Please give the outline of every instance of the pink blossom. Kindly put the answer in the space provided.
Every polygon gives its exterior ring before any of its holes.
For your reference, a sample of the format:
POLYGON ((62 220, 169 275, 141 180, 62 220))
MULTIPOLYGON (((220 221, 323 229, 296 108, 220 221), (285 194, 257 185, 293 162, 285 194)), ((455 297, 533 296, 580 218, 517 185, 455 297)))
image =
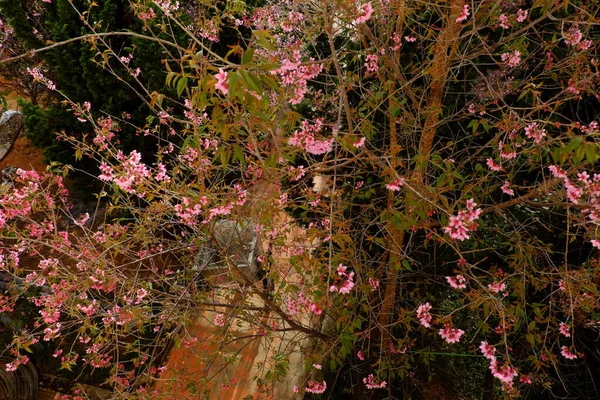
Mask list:
POLYGON ((417 309, 417 316, 420 320, 421 325, 422 325, 429 328, 431 325, 430 323, 432 319, 432 317, 429 312, 432 308, 432 307, 428 302, 424 304, 421 304, 417 309))
POLYGON ((219 73, 213 76, 217 79, 217 83, 215 85, 215 89, 220 90, 225 95, 229 94, 228 93, 229 85, 227 79, 227 77, 228 73, 226 72, 221 68, 219 68, 219 73))
POLYGON ((342 287, 339 288, 339 293, 344 294, 349 294, 352 289, 355 283, 349 280, 347 280, 343 283, 342 287))
POLYGON ((366 138, 365 137, 361 137, 359 140, 353 143, 353 147, 358 148, 363 147, 365 143, 366 138))
POLYGON ((397 32, 394 32, 392 39, 394 43, 394 44, 391 48, 392 51, 396 51, 400 49, 402 45, 400 34, 399 36, 397 32))
POLYGON ((595 240, 591 240, 591 243, 595 248, 600 249, 600 240, 594 239, 595 240))
POLYGON ((501 56, 502 61, 506 62, 507 65, 512 68, 516 67, 520 62, 521 60, 521 53, 517 50, 516 50, 511 53, 510 52, 504 53, 501 56))
POLYGON ((363 353, 362 355, 362 351, 358 351, 357 354, 357 358, 362 361, 366 360, 365 359, 363 353))
POLYGON ((354 272, 346 272, 348 267, 347 267, 340 263, 337 269, 337 274, 341 277, 343 281, 341 286, 339 287, 335 284, 330 286, 329 291, 332 292, 338 292, 341 294, 346 294, 350 293, 355 284, 354 281, 354 272))
POLYGON ((403 178, 398 178, 398 179, 394 181, 387 184, 386 187, 388 190, 395 191, 399 191, 402 186, 404 185, 404 181, 403 178))
POLYGON ((561 349, 561 355, 566 358, 572 360, 578 358, 577 354, 573 353, 571 353, 567 347, 568 346, 562 346, 561 349))
POLYGON ((373 12, 373 8, 370 2, 369 2, 365 4, 361 7, 359 18, 358 16, 355 20, 355 24, 359 24, 367 22, 370 18, 373 12))
POLYGON ((510 27, 509 23, 508 22, 508 17, 504 14, 499 15, 500 23, 499 25, 504 29, 509 29, 510 27))
POLYGON ((492 371, 492 375, 504 383, 508 385, 512 385, 514 379, 518 374, 516 370, 507 364, 499 368, 496 358, 492 356, 491 361, 489 369, 492 371))
POLYGON ((493 171, 497 172, 502 170, 502 166, 500 164, 496 164, 492 158, 488 158, 486 161, 486 163, 489 169, 493 171))
POLYGON ((214 323, 216 326, 223 327, 225 324, 224 315, 219 313, 220 314, 216 314, 214 321, 214 323))
POLYGON ((455 21, 458 22, 462 22, 466 20, 470 14, 468 4, 464 4, 460 14, 459 15, 456 19, 455 21))
POLYGON ((311 303, 309 307, 310 310, 317 315, 318 315, 322 314, 323 310, 321 308, 320 309, 316 303, 311 303))
POLYGON ((288 139, 288 143, 292 146, 300 147, 310 154, 317 155, 326 154, 332 150, 334 139, 332 138, 328 140, 316 140, 315 135, 321 132, 323 125, 323 121, 320 119, 316 119, 314 125, 305 120, 302 123, 301 130, 295 131, 292 137, 288 139))
POLYGON ((494 346, 490 345, 485 341, 480 342, 480 349, 483 354, 484 357, 491 360, 495 357, 494 356, 496 350, 494 346))
POLYGON ((380 282, 378 280, 371 278, 369 278, 369 284, 371 285, 372 289, 372 290, 376 290, 379 286, 380 282))
POLYGON ((583 35, 577 26, 576 24, 575 26, 571 27, 564 35, 564 39, 566 44, 571 46, 575 46, 579 44, 582 40, 583 39, 583 35))
POLYGON ((542 142, 542 138, 546 136, 546 131, 543 129, 538 127, 538 126, 537 122, 534 122, 525 127, 525 135, 529 138, 534 140, 534 143, 538 144, 542 142))
POLYGON ((575 186, 572 183, 568 178, 565 178, 564 183, 566 190, 567 197, 571 202, 575 204, 579 204, 579 200, 583 194, 583 189, 575 186))
POLYGON ((456 289, 462 289, 466 288, 466 283, 465 285, 466 279, 461 275, 456 275, 456 277, 447 276, 446 279, 450 286, 456 289))
POLYGON ((34 79, 34 81, 39 82, 43 84, 51 90, 56 90, 56 87, 52 81, 45 77, 41 71, 37 67, 32 69, 28 68, 27 67, 27 71, 34 79))
POLYGON ((448 225, 444 228, 444 232, 448 234, 453 239, 462 241, 471 237, 467 234, 472 230, 475 230, 478 225, 476 222, 482 212, 480 208, 475 208, 477 204, 470 198, 467 202, 467 210, 460 211, 457 216, 451 216, 448 225))
POLYGON ((439 330, 439 334, 442 338, 446 340, 447 343, 457 343, 460 341, 460 337, 465 333, 464 331, 460 329, 450 328, 450 324, 446 323, 443 328, 439 330))
POLYGON ((598 122, 594 121, 593 121, 586 127, 585 125, 581 126, 581 130, 587 134, 589 135, 590 134, 597 133, 598 131, 599 126, 598 122))
POLYGON ((510 182, 509 181, 505 181, 501 188, 502 192, 510 196, 514 196, 514 190, 509 188, 510 184, 510 182))
POLYGON ((502 282, 498 282, 496 281, 488 285, 489 290, 494 293, 498 293, 506 289, 506 284, 502 282))
POLYGON ((167 182, 167 184, 170 180, 170 178, 167 174, 167 171, 165 166, 161 163, 159 163, 157 167, 158 171, 158 174, 156 174, 155 179, 160 182, 161 181, 167 182))
POLYGON ((368 54, 366 58, 365 68, 366 68, 368 74, 377 72, 379 68, 377 64, 378 58, 379 57, 375 54, 368 54))
POLYGON ((520 382, 524 384, 531 384, 533 383, 531 379, 528 375, 522 375, 519 379, 520 382))
POLYGON ((580 90, 576 88, 576 82, 572 79, 574 78, 569 78, 568 84, 567 91, 573 94, 578 95, 580 94, 580 90))
POLYGON ((503 151, 502 153, 501 151, 500 157, 504 159, 512 159, 516 158, 517 154, 517 153, 513 151, 514 152, 507 152, 503 151))
POLYGON ((517 19, 516 19, 518 23, 525 21, 528 15, 528 11, 526 10, 519 9, 517 12, 517 19))
POLYGON ((570 337, 571 336, 568 325, 563 322, 562 321, 559 325, 559 331, 562 335, 566 337, 570 337))
POLYGON ((554 165, 552 165, 548 167, 548 168, 555 178, 564 178, 566 177, 566 173, 559 167, 554 165))
POLYGON ((363 378, 363 381, 368 389, 372 389, 385 388, 387 384, 388 383, 384 380, 379 382, 380 383, 375 383, 375 379, 373 374, 369 374, 367 377, 363 378))
POLYGON ((325 392, 327 385, 325 381, 321 382, 322 383, 311 381, 313 380, 309 380, 305 389, 305 392, 317 394, 321 394, 325 392))

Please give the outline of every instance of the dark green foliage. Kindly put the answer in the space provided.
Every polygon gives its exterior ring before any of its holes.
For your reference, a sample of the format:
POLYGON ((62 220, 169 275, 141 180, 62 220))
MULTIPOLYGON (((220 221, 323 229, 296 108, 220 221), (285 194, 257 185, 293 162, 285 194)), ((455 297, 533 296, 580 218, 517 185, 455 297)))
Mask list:
MULTIPOLYGON (((40 54, 46 76, 55 83, 59 91, 75 103, 91 102, 94 116, 112 115, 118 117, 126 113, 132 116, 132 124, 144 126, 143 116, 149 114, 146 105, 136 93, 136 83, 114 57, 104 65, 100 53, 106 49, 101 47, 93 48, 91 43, 76 41, 40 54), (126 80, 122 82, 104 67, 112 68, 126 80)), ((75 161, 75 152, 71 144, 57 141, 56 132, 65 132, 81 141, 86 134, 92 136, 91 124, 81 122, 61 104, 56 102, 45 109, 30 103, 22 103, 27 135, 35 146, 44 149, 46 161, 72 165, 87 173, 74 173, 75 182, 89 184, 88 174, 98 174, 92 160, 75 161)), ((0 5, 2 12, 14 26, 15 34, 27 48, 41 47, 42 43, 31 31, 35 28, 51 41, 55 43, 91 33, 67 0, 55 0, 45 8, 43 26, 31 26, 26 16, 32 11, 20 2, 1 0, 0 5)), ((132 41, 124 36, 105 38, 108 45, 122 56, 134 54, 133 68, 140 66, 143 71, 139 78, 150 90, 161 90, 164 83, 164 69, 161 65, 162 53, 160 47, 141 40, 132 41)), ((128 30, 141 32, 141 22, 135 18, 127 0, 99 0, 86 16, 88 21, 102 22, 97 31, 119 31, 128 30)), ((130 151, 134 146, 143 153, 153 145, 146 139, 143 144, 137 140, 134 129, 122 123, 121 130, 115 139, 124 151, 130 151)), ((80 11, 85 9, 83 2, 74 2, 80 11)), ((85 190, 82 194, 92 192, 85 190)))

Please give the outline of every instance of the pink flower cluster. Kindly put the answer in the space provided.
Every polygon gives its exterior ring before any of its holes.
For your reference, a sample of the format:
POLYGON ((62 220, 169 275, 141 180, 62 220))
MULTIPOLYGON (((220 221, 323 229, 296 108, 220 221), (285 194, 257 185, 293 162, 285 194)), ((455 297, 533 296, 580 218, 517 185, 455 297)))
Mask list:
POLYGON ((500 164, 496 164, 494 160, 492 158, 488 158, 486 161, 486 163, 488 167, 491 171, 498 172, 502 170, 502 166, 500 164))
POLYGON ((452 288, 459 289, 465 289, 466 287, 466 280, 464 276, 460 275, 456 275, 456 277, 447 276, 446 279, 452 288))
POLYGON ((562 321, 559 325, 559 330, 562 335, 566 337, 570 337, 571 336, 568 325, 563 322, 562 321))
POLYGON ((169 15, 173 12, 178 10, 179 8, 179 1, 176 1, 172 3, 171 0, 155 0, 156 5, 167 15, 169 15))
POLYGON ((128 193, 136 193, 134 186, 142 183, 147 178, 151 178, 151 173, 147 166, 141 163, 141 154, 134 150, 126 158, 120 150, 117 154, 117 160, 121 162, 120 172, 115 173, 112 167, 103 162, 100 166, 102 173, 99 177, 101 180, 114 182, 122 190, 128 193))
POLYGON ((317 315, 321 315, 323 311, 316 302, 310 302, 302 292, 298 292, 296 298, 289 297, 286 303, 289 315, 293 316, 298 313, 302 309, 307 309, 317 315))
POLYGON ((309 154, 318 155, 326 154, 332 150, 334 139, 322 140, 316 140, 315 135, 321 132, 323 125, 323 121, 320 119, 316 119, 314 124, 310 124, 307 120, 302 121, 302 126, 300 130, 295 131, 293 136, 287 140, 290 145, 302 148, 309 154))
POLYGON ((337 274, 342 278, 342 282, 341 286, 331 285, 329 289, 330 292, 338 292, 342 294, 347 294, 351 291, 355 284, 354 281, 354 272, 347 272, 347 267, 340 263, 337 269, 337 274))
POLYGON ((29 361, 29 359, 27 355, 19 355, 13 362, 9 363, 6 364, 6 370, 7 372, 11 372, 16 371, 19 366, 22 365, 26 365, 29 361))
POLYGON ((495 347, 489 344, 485 341, 480 342, 480 347, 479 347, 485 358, 490 359, 490 360, 494 358, 495 351, 496 351, 495 347))
POLYGON ((469 16, 470 14, 469 10, 469 6, 468 4, 464 4, 460 14, 459 15, 456 19, 455 21, 458 22, 462 22, 466 20, 469 16))
POLYGON ((317 394, 321 394, 324 393, 327 387, 326 381, 318 382, 314 382, 316 381, 309 380, 305 389, 305 392, 317 394))
POLYGON ((577 25, 575 25, 568 30, 564 35, 565 44, 575 47, 581 51, 589 49, 592 45, 592 40, 583 40, 583 35, 577 25))
MULTIPOLYGON (((324 66, 320 63, 310 63, 307 65, 301 65, 301 55, 299 51, 293 51, 292 60, 288 59, 284 59, 280 67, 270 72, 280 76, 283 86, 291 88, 293 91, 293 97, 289 100, 290 104, 299 104, 302 100, 308 90, 308 81, 317 77, 321 72, 324 66)), ((310 57, 309 61, 314 61, 314 59, 310 57)))
MULTIPOLYGON (((192 104, 189 99, 185 99, 185 107, 189 109, 184 111, 185 117, 193 123, 197 125, 202 125, 205 121, 209 119, 208 114, 202 110, 200 114, 196 113, 192 104)), ((226 82, 222 82, 222 85, 228 87, 226 82)), ((215 88, 220 90, 221 86, 219 88, 215 84, 215 88)))
POLYGON ((509 365, 505 365, 501 367, 498 366, 497 360, 494 354, 496 350, 494 346, 490 345, 486 342, 482 341, 479 347, 485 358, 490 359, 490 365, 489 367, 491 371, 493 376, 500 380, 503 384, 508 387, 512 387, 514 378, 517 376, 517 371, 509 365))
POLYGON ((368 74, 377 72, 379 68, 377 62, 378 62, 378 58, 377 54, 368 54, 366 58, 365 68, 366 68, 368 74))
POLYGON ((369 374, 367 377, 363 378, 363 382, 366 385, 367 389, 372 389, 385 388, 387 384, 388 383, 384 380, 383 380, 378 383, 375 382, 375 379, 373 374, 369 374))
POLYGON ((520 63, 521 59, 521 54, 518 50, 514 50, 516 51, 503 53, 501 56, 502 61, 506 63, 509 67, 513 68, 517 66, 520 63))
POLYGON ((48 89, 52 90, 56 90, 56 87, 52 81, 44 76, 38 67, 37 67, 32 69, 28 68, 27 67, 27 72, 33 77, 34 81, 39 82, 48 87, 48 89))
POLYGON ((503 185, 501 187, 502 192, 510 196, 514 196, 514 190, 509 187, 510 186, 510 182, 509 181, 505 181, 503 185))
POLYGON ((468 199, 466 204, 468 209, 460 211, 457 216, 451 216, 448 226, 444 227, 444 232, 448 234, 453 239, 462 241, 470 237, 468 233, 476 229, 478 225, 476 221, 479 217, 482 211, 480 208, 474 208, 478 205, 472 199, 468 199))
POLYGON ((432 308, 432 307, 427 301, 427 303, 419 305, 417 309, 417 318, 419 318, 421 325, 422 325, 428 328, 431 327, 431 323, 432 317, 430 313, 429 312, 432 308))
POLYGON ((488 285, 488 289, 492 292, 494 293, 498 293, 505 290, 506 288, 506 284, 502 282, 498 282, 496 281, 488 285))
POLYGON ((227 78, 228 73, 226 72, 221 68, 219 68, 219 73, 213 76, 217 79, 217 83, 215 84, 215 88, 216 90, 220 90, 223 94, 224 95, 228 95, 229 85, 227 78))
POLYGON ((386 187, 388 190, 395 191, 399 191, 400 189, 404 184, 404 180, 403 178, 399 178, 394 181, 387 184, 386 187))
POLYGON ((367 22, 370 18, 373 12, 373 8, 370 2, 368 2, 361 7, 360 11, 360 15, 355 19, 355 23, 357 24, 361 24, 367 22))
POLYGON ((152 19, 156 17, 156 15, 154 11, 151 7, 148 7, 147 11, 142 11, 138 12, 137 16, 143 21, 147 21, 152 19))
POLYGON ((511 365, 506 364, 501 367, 498 366, 497 358, 492 357, 490 364, 490 370, 492 371, 492 375, 501 381, 505 386, 511 387, 513 383, 514 378, 518 375, 517 370, 510 366, 511 365))
POLYGON ((459 342, 461 337, 465 332, 463 330, 454 328, 450 328, 450 324, 449 323, 445 323, 443 328, 439 330, 439 334, 446 342, 450 344, 459 342))
POLYGON ((561 354, 564 358, 572 360, 578 358, 577 354, 573 353, 571 353, 567 346, 562 346, 561 349, 561 354))
MULTIPOLYGON (((94 137, 93 142, 100 148, 97 150, 102 151, 108 149, 108 144, 114 137, 116 132, 120 130, 117 124, 113 122, 112 118, 109 116, 107 117, 101 117, 97 119, 98 124, 98 128, 96 130, 96 137, 94 137)), ((85 121, 84 119, 80 119, 81 122, 85 121)))
POLYGON ((499 17, 500 23, 499 25, 504 29, 508 29, 510 28, 510 24, 509 23, 508 18, 505 14, 501 14, 499 17))
POLYGON ((525 127, 525 134, 527 138, 535 140, 534 141, 534 143, 539 144, 546 135, 546 131, 542 128, 539 128, 537 122, 534 122, 525 127))
MULTIPOLYGON (((574 204, 578 204, 585 202, 588 207, 582 209, 582 213, 587 213, 589 220, 594 224, 600 223, 600 174, 595 173, 591 175, 586 171, 578 172, 576 181, 571 181, 560 167, 556 166, 549 166, 548 168, 554 177, 563 179, 566 193, 568 200, 574 204)), ((600 243, 595 239, 591 242, 595 247, 599 247, 600 243)))
POLYGON ((222 314, 220 313, 215 315, 214 324, 219 327, 224 327, 225 325, 225 316, 222 314))

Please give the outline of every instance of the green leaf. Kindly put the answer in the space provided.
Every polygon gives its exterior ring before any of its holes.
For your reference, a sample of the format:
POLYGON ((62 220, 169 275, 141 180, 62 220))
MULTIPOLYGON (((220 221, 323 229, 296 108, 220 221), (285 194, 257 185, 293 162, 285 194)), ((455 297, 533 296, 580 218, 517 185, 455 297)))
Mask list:
POLYGON ((391 110, 391 112, 392 116, 397 117, 401 115, 402 111, 402 109, 398 106, 394 105, 391 110))
POLYGON ((582 138, 578 136, 574 138, 573 138, 569 144, 568 144, 566 149, 570 152, 573 151, 580 146, 583 142, 582 138))
POLYGON ((233 159, 239 161, 239 163, 243 165, 245 162, 245 157, 243 149, 238 144, 234 144, 233 149, 233 159))
POLYGON ((528 332, 525 336, 526 340, 533 346, 535 346, 535 339, 533 334, 529 333, 528 332))
POLYGON ((597 160, 598 159, 597 150, 595 144, 589 143, 585 143, 585 145, 581 147, 583 147, 584 148, 585 158, 590 164, 594 164, 597 160))
POLYGON ((403 268, 409 271, 413 272, 413 270, 411 266, 410 265, 407 260, 403 259, 405 260, 402 260, 402 264, 403 268))
POLYGON ((244 52, 244 54, 242 58, 242 65, 248 64, 252 61, 254 53, 254 48, 250 47, 244 52))
POLYGON ((177 93, 178 97, 181 97, 181 95, 183 92, 187 87, 187 85, 188 81, 187 76, 184 75, 178 82, 177 85, 177 93))
POLYGON ((241 71, 240 69, 240 73, 247 85, 250 89, 258 93, 262 91, 258 84, 255 81, 247 71, 242 69, 241 71))
POLYGON ((266 49, 274 51, 278 49, 276 47, 273 43, 271 43, 275 41, 274 37, 267 31, 265 30, 256 30, 252 32, 256 38, 258 44, 259 44, 266 49))
POLYGON ((222 148, 222 150, 220 153, 220 158, 222 166, 224 170, 226 169, 229 163, 231 156, 231 150, 226 148, 222 148))

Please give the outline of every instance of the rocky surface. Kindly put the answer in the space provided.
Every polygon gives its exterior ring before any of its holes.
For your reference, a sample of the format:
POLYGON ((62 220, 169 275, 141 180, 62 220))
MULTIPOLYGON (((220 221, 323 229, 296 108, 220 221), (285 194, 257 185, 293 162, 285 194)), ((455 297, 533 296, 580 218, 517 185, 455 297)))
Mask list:
POLYGON ((12 148, 19 134, 21 133, 23 125, 22 121, 23 117, 19 111, 11 110, 6 110, 0 118, 0 160, 3 160, 12 148))

